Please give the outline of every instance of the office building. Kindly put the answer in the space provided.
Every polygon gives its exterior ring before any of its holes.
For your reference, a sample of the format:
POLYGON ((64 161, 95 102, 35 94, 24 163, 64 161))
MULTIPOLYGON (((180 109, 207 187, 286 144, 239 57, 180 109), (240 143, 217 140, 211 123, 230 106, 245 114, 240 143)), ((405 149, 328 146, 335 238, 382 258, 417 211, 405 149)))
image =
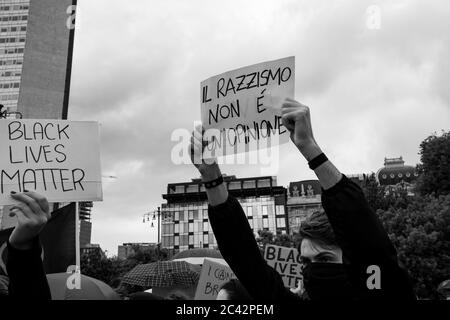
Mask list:
MULTIPOLYGON (((208 214, 208 204, 205 189, 200 179, 191 179, 193 181, 168 184, 167 193, 162 196, 168 203, 162 204, 161 241, 163 247, 169 250, 170 255, 189 249, 198 248, 217 248, 217 243, 209 223, 208 214)), ((253 232, 257 234, 258 230, 269 230, 275 233, 279 232, 288 233, 288 227, 286 211, 286 188, 277 185, 276 177, 267 176, 263 177, 239 178, 232 176, 224 176, 224 182, 230 194, 237 198, 243 208, 253 232)))
POLYGON ((0 102, 9 112, 19 111, 24 118, 39 119, 66 119, 68 110, 70 82, 74 34, 74 16, 76 0, 0 0, 0 102))

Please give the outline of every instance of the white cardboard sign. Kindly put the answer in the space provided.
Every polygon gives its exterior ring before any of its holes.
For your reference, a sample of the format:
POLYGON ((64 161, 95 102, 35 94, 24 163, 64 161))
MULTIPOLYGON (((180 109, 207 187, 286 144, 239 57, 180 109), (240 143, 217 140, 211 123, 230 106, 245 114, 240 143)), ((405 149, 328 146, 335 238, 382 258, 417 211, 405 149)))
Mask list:
POLYGON ((102 187, 100 163, 99 138, 99 126, 97 122, 85 122, 58 120, 28 120, 0 120, 0 205, 8 205, 16 203, 10 196, 11 191, 20 192, 24 190, 35 191, 45 196, 51 202, 102 201, 102 187))
POLYGON ((209 152, 216 156, 239 153, 262 149, 284 143, 289 142, 289 133, 282 123, 281 118, 281 105, 285 98, 294 98, 295 84, 295 56, 282 59, 261 63, 234 70, 209 78, 201 83, 201 114, 203 127, 208 131, 205 138, 209 142, 209 152))

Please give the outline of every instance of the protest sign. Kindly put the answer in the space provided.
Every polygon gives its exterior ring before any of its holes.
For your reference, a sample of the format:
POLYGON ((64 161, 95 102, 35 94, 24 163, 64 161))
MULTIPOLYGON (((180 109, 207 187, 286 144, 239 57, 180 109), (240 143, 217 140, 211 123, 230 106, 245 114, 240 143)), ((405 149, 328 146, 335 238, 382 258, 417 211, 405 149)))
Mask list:
POLYGON ((47 197, 49 202, 65 202, 102 200, 102 192, 99 143, 99 127, 97 122, 79 122, 59 120, 1 120, 0 125, 0 205, 8 205, 16 203, 10 196, 10 191, 21 192, 25 190, 35 191, 47 197))
POLYGON ((195 295, 195 300, 215 300, 218 294, 220 287, 225 283, 231 279, 236 279, 236 277, 232 271, 231 268, 223 264, 212 261, 205 258, 203 265, 195 295))
POLYGON ((201 83, 201 110, 202 124, 206 131, 205 140, 209 141, 208 152, 213 155, 218 156, 240 153, 269 147, 289 141, 289 133, 282 123, 281 116, 281 105, 285 98, 294 98, 295 80, 295 57, 289 57, 283 59, 261 63, 227 72, 210 78, 201 83))
POLYGON ((296 288, 298 285, 298 281, 302 279, 300 271, 301 265, 300 256, 297 249, 278 246, 272 245, 266 245, 264 257, 268 265, 275 269, 281 276, 286 287, 292 288, 296 288))

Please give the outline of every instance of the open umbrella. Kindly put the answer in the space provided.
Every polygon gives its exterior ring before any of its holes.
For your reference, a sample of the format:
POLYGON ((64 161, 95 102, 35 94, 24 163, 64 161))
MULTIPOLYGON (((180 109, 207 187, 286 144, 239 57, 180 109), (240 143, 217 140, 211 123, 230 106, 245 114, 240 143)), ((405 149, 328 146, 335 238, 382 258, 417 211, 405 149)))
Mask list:
POLYGON ((54 274, 47 274, 47 278, 53 300, 120 300, 120 298, 116 292, 109 286, 103 282, 85 275, 81 275, 80 289, 69 289, 66 282, 71 274, 67 273, 56 273, 54 274))
POLYGON ((201 268, 200 266, 190 264, 184 261, 159 261, 154 263, 138 265, 124 276, 122 280, 125 283, 133 285, 138 285, 144 287, 170 287, 176 285, 188 287, 197 284, 201 268))

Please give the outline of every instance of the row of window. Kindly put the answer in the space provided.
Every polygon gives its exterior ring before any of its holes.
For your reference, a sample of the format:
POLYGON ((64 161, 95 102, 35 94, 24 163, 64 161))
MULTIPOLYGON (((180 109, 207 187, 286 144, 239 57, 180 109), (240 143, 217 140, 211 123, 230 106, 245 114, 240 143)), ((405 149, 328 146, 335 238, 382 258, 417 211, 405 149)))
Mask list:
POLYGON ((18 15, 13 16, 9 15, 10 16, 5 16, 0 18, 0 21, 4 22, 11 21, 26 21, 28 20, 28 16, 26 15, 22 15, 16 16, 18 15))
MULTIPOLYGON (((395 175, 396 174, 392 173, 388 176, 393 179, 394 177, 395 179, 395 175)), ((404 175, 408 178, 411 177, 411 173, 407 172, 409 173, 407 173, 404 175)), ((397 177, 402 178, 403 176, 403 174, 402 173, 398 173, 397 177)), ((387 179, 387 175, 385 174, 383 174, 382 177, 383 179, 387 179)), ((418 175, 418 173, 414 173, 414 176, 417 177, 418 175)))
MULTIPOLYGON (((162 224, 162 236, 170 236, 176 234, 186 234, 190 233, 201 234, 204 232, 210 232, 210 226, 208 221, 202 221, 198 222, 188 222, 174 223, 162 224)), ((251 228, 255 230, 265 229, 267 228, 275 231, 276 229, 281 228, 286 228, 286 221, 284 217, 275 219, 266 217, 264 218, 249 218, 248 220, 251 228)))
POLYGON ((0 83, 0 89, 7 89, 18 88, 20 87, 20 83, 16 82, 14 83, 0 83))
POLYGON ((0 101, 14 100, 18 100, 19 95, 17 94, 8 94, 6 95, 0 95, 0 101))
POLYGON ((22 65, 23 63, 23 59, 9 59, 7 60, 0 60, 0 66, 5 65, 22 65))
POLYGON ((211 233, 209 234, 203 234, 205 235, 197 234, 191 235, 169 236, 163 236, 161 240, 162 240, 162 247, 185 246, 189 246, 199 247, 203 245, 212 244, 210 245, 216 244, 216 240, 213 234, 211 233))
POLYGON ((3 54, 20 54, 24 53, 24 48, 22 47, 16 47, 14 48, 10 48, 0 49, 0 55, 3 54))
POLYGON ((26 39, 24 38, 26 37, 2 37, 4 38, 0 38, 0 43, 24 43, 26 39))
MULTIPOLYGON (((208 209, 194 209, 196 210, 173 211, 166 215, 164 221, 186 221, 193 220, 208 219, 208 209)), ((255 215, 258 216, 266 216, 264 215, 274 216, 275 214, 274 208, 273 204, 271 205, 261 205, 261 212, 258 207, 246 205, 243 208, 247 216, 250 217, 255 215)), ((285 215, 284 205, 276 205, 276 215, 285 215)))
POLYGON ((0 77, 19 77, 21 76, 21 72, 19 71, 13 72, 15 71, 3 71, 5 72, 0 72, 0 77))
POLYGON ((200 233, 211 230, 210 229, 209 224, 209 222, 205 221, 199 221, 195 222, 188 222, 174 223, 162 224, 162 234, 165 235, 170 235, 176 233, 180 233, 180 234, 192 232, 196 233, 200 233))
POLYGON ((5 5, 7 6, 2 6, 0 7, 0 11, 10 11, 23 10, 27 10, 29 9, 29 5, 5 5))
POLYGON ((11 32, 24 32, 28 29, 27 28, 26 26, 20 26, 22 27, 16 26, 11 26, 9 27, 4 27, 0 28, 0 32, 2 33, 11 32))

